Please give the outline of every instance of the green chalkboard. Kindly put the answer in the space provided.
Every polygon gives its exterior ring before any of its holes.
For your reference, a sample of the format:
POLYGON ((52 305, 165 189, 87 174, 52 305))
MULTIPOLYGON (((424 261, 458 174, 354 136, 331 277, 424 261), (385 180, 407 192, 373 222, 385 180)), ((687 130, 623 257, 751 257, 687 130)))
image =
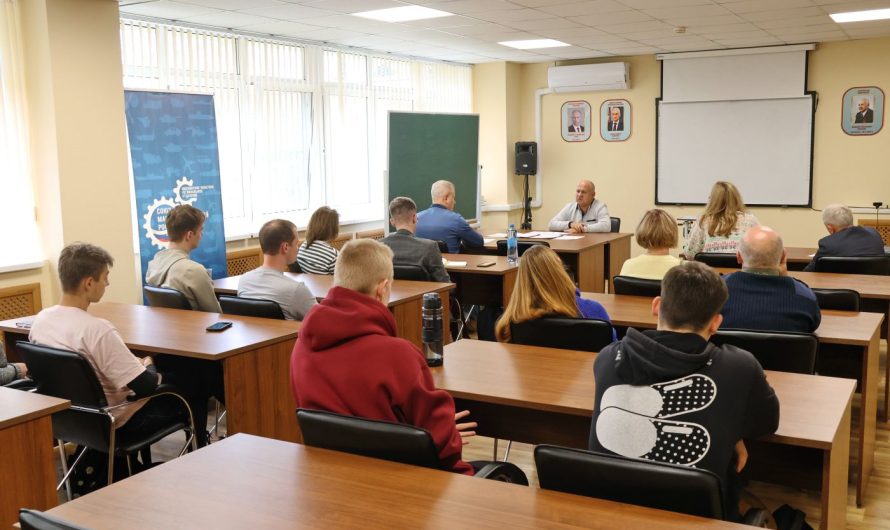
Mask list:
POLYGON ((467 219, 478 219, 480 195, 478 164, 479 116, 474 114, 437 114, 391 111, 389 115, 388 168, 388 201, 399 196, 408 196, 416 202, 419 210, 427 208, 431 204, 430 189, 436 180, 448 180, 455 184, 457 201, 455 210, 467 219))

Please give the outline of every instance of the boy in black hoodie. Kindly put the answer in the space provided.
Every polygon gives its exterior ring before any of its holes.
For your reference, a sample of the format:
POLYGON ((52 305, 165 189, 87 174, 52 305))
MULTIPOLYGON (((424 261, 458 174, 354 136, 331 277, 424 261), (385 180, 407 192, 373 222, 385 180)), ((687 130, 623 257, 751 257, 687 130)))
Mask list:
POLYGON ((653 314, 659 317, 657 330, 638 331, 630 328, 625 338, 604 348, 597 357, 594 366, 596 394, 589 444, 591 450, 706 469, 718 475, 722 481, 729 518, 738 519, 739 491, 737 473, 744 467, 746 455, 741 439, 758 437, 775 432, 778 426, 779 403, 758 362, 749 352, 727 345, 717 347, 707 341, 722 323, 721 310, 728 297, 724 281, 709 267, 699 262, 684 262, 668 271, 662 282, 661 296, 653 299, 653 314))

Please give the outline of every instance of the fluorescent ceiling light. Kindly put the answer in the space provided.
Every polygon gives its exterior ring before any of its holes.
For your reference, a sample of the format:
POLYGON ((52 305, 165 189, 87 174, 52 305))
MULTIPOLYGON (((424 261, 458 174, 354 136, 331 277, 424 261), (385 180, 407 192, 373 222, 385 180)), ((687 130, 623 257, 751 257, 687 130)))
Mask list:
POLYGON ((874 10, 870 10, 830 14, 830 16, 835 22, 840 23, 879 20, 886 19, 890 19, 890 9, 878 9, 874 10))
POLYGON ((553 39, 535 39, 531 40, 525 40, 507 41, 499 42, 498 44, 522 50, 561 47, 571 46, 569 44, 553 39))
POLYGON ((370 19, 388 22, 402 22, 451 16, 454 15, 452 13, 420 6, 412 5, 408 6, 367 11, 363 12, 352 13, 352 15, 370 19))

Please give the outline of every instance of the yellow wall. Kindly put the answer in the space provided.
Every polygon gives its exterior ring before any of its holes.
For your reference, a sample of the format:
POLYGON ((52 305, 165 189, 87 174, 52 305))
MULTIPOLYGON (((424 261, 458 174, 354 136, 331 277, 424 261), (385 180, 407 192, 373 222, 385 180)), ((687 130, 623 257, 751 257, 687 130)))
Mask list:
MULTIPOLYGON (((560 208, 573 199, 573 192, 579 178, 589 178, 596 183, 598 197, 607 203, 611 214, 622 218, 622 231, 632 231, 645 210, 654 207, 655 171, 655 100, 660 94, 660 64, 652 55, 597 60, 601 62, 626 61, 630 63, 631 88, 627 90, 570 94, 544 95, 540 174, 543 182, 543 206, 533 212, 536 227, 543 227, 560 208), (593 116, 598 116, 601 102, 614 98, 628 99, 633 108, 633 131, 628 141, 608 143, 600 139, 596 127, 588 142, 568 143, 561 140, 560 107, 565 101, 581 99, 590 102, 593 116)), ((880 86, 890 93, 890 38, 820 44, 810 55, 808 89, 819 93, 815 124, 813 187, 813 206, 817 209, 833 202, 843 202, 852 205, 869 205, 876 199, 890 204, 890 179, 884 176, 885 164, 880 155, 890 150, 890 131, 885 130, 871 137, 849 137, 840 130, 841 99, 844 91, 854 86, 880 86)), ((825 234, 818 211, 792 208, 755 208, 754 212, 762 222, 780 230, 787 246, 813 246, 825 234)), ((534 91, 547 86, 546 71, 551 64, 530 64, 520 66, 520 135, 525 139, 534 138, 535 127, 534 91)), ((700 214, 699 207, 665 207, 675 216, 700 214)), ((494 184, 483 182, 483 190, 498 186, 507 190, 511 183, 503 180, 494 184)), ((483 101, 477 101, 476 111, 483 115, 489 112, 483 101)), ((475 67, 474 84, 478 81, 475 67)))

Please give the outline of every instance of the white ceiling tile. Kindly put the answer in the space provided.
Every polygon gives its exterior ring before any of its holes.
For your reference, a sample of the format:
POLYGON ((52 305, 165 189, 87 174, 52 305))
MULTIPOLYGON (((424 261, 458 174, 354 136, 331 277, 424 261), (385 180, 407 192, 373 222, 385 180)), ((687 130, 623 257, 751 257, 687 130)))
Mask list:
POLYGON ((836 23, 826 15, 788 19, 784 19, 780 18, 760 21, 756 22, 756 26, 766 29, 774 28, 795 27, 820 26, 828 25, 832 26, 836 29, 840 29, 842 26, 836 23))
POLYGON ((237 10, 282 5, 287 3, 281 0, 177 0, 182 3, 197 5, 226 10, 237 10))
POLYGON ((743 19, 737 15, 731 14, 726 15, 703 17, 692 17, 664 18, 663 21, 674 26, 684 26, 688 28, 704 27, 711 26, 734 24, 743 22, 743 19))
POLYGON ((634 33, 654 31, 673 31, 673 27, 660 21, 650 21, 646 22, 639 22, 623 24, 617 24, 603 27, 603 29, 609 32, 621 35, 629 33, 634 33))
POLYGON ((721 6, 715 5, 706 5, 702 6, 679 7, 667 8, 662 8, 646 9, 642 12, 652 17, 660 20, 671 19, 680 19, 687 18, 691 19, 700 17, 733 15, 734 14, 721 6))
POLYGON ((664 51, 663 49, 655 47, 645 46, 635 46, 633 47, 628 47, 611 50, 615 55, 622 56, 644 55, 660 53, 664 51))
POLYGON ((539 30, 544 31, 552 29, 564 29, 581 27, 581 24, 569 19, 558 17, 539 20, 521 21, 516 21, 506 22, 505 25, 514 28, 529 31, 534 31, 539 30))
POLYGON ((576 28, 572 28, 552 29, 544 31, 535 32, 544 35, 548 38, 552 38, 558 40, 580 38, 587 38, 597 36, 611 35, 605 32, 588 27, 580 27, 576 28))
POLYGON ((332 28, 321 28, 323 29, 309 31, 298 34, 298 37, 311 40, 336 43, 345 42, 356 37, 361 35, 356 32, 348 30, 343 30, 332 28))
POLYGON ((679 7, 701 5, 708 5, 712 3, 710 0, 620 0, 622 4, 634 9, 652 9, 666 7, 679 7))
POLYGON ((164 19, 173 20, 181 20, 187 17, 212 14, 222 12, 217 9, 208 7, 162 0, 160 1, 129 5, 120 7, 120 12, 164 19))
POLYGON ((831 33, 835 32, 840 33, 844 33, 837 25, 831 24, 825 24, 823 25, 793 27, 773 28, 763 28, 768 32, 775 35, 783 34, 784 35, 823 33, 831 33))
POLYGON ((381 9, 401 7, 406 3, 395 0, 316 0, 310 1, 299 2, 310 7, 327 10, 340 13, 353 13, 381 9))
POLYGON ((476 24, 478 25, 443 28, 441 30, 450 34, 465 36, 488 35, 495 33, 502 33, 516 31, 501 25, 489 23, 476 24))
POLYGON ((689 27, 689 31, 694 33, 703 35, 706 34, 715 34, 746 31, 756 31, 760 28, 750 23, 737 23, 735 24, 695 27, 696 26, 689 27))
POLYGON ((389 30, 403 30, 408 28, 400 24, 363 19, 363 18, 350 15, 341 14, 316 17, 309 19, 311 24, 324 27, 357 31, 365 33, 372 33, 385 32, 389 30))
POLYGON ((817 17, 825 14, 820 7, 809 7, 807 8, 785 9, 779 10, 761 11, 744 14, 744 18, 749 21, 754 22, 773 20, 777 18, 788 19, 792 19, 810 17, 817 17))
POLYGON ((279 19, 300 22, 308 18, 329 16, 335 14, 334 12, 295 4, 284 4, 286 5, 254 9, 244 10, 245 13, 279 19))
POLYGON ((532 9, 510 9, 506 10, 502 10, 481 12, 472 14, 473 17, 479 19, 490 22, 502 23, 506 24, 512 21, 534 21, 552 17, 552 15, 544 14, 539 11, 532 9))
POLYGON ((539 11, 554 15, 566 17, 623 11, 627 11, 627 7, 613 0, 590 0, 590 1, 567 3, 540 7, 539 11))
POLYGON ((774 10, 779 7, 786 10, 790 8, 804 8, 813 6, 811 0, 783 0, 779 1, 773 0, 746 0, 737 2, 719 2, 733 12, 742 14, 756 12, 774 10))
POLYGON ((622 32, 620 36, 633 41, 646 41, 655 39, 659 39, 682 38, 675 34, 672 30, 668 29, 668 30, 645 31, 639 32, 622 32))
POLYGON ((449 2, 438 2, 426 4, 426 6, 456 14, 469 14, 482 12, 511 9, 515 9, 517 6, 505 0, 454 0, 449 2))
POLYGON ((448 28, 470 26, 474 25, 479 26, 487 23, 474 18, 458 15, 428 19, 402 22, 401 24, 405 26, 427 28, 435 28, 439 29, 448 28))
POLYGON ((513 4, 526 7, 538 7, 570 3, 574 3, 579 0, 509 0, 510 3, 513 4))
POLYGON ((573 20, 582 24, 593 27, 599 27, 612 24, 618 24, 649 21, 654 19, 639 11, 626 11, 574 17, 573 20))
POLYGON ((560 59, 583 59, 601 57, 611 55, 606 53, 597 51, 580 48, 567 48, 569 49, 548 50, 548 54, 560 59))
POLYGON ((182 20, 190 23, 227 28, 241 28, 252 25, 276 22, 274 19, 230 11, 222 11, 215 13, 188 17, 182 20))
POLYGON ((783 44, 783 41, 771 36, 767 37, 750 39, 746 38, 734 39, 714 39, 715 42, 722 45, 734 47, 771 46, 772 45, 783 44))
POLYGON ((247 26, 241 29, 245 31, 276 35, 293 36, 313 30, 321 29, 320 27, 288 21, 276 21, 272 22, 247 26))

